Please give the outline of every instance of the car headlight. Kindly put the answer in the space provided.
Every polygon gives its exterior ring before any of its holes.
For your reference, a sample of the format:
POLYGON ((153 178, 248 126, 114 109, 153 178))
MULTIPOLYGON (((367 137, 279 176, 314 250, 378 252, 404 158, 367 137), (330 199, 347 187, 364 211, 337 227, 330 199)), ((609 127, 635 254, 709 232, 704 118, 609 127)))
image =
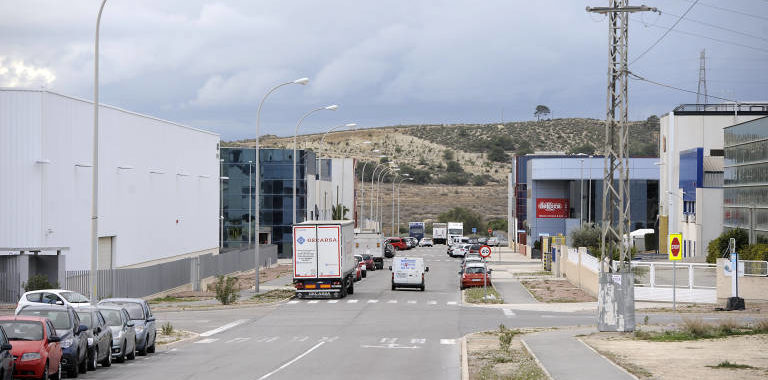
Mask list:
POLYGON ((93 338, 89 338, 91 337, 87 338, 87 342, 89 346, 92 346, 93 344, 93 338))
POLYGON ((136 326, 135 327, 136 333, 139 334, 143 332, 144 328, 144 326, 138 325, 136 326))
POLYGON ((61 341, 61 347, 63 348, 67 348, 71 346, 73 344, 74 340, 72 337, 69 337, 61 341))
POLYGON ((24 353, 22 356, 21 361, 26 361, 37 360, 41 358, 41 357, 40 353, 32 352, 28 353, 24 353))

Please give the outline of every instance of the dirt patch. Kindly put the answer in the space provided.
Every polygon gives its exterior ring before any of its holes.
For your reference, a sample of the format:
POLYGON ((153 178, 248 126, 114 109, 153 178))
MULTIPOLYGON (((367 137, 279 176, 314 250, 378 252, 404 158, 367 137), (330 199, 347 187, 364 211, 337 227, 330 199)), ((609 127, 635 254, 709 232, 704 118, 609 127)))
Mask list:
POLYGON ((520 283, 526 287, 537 300, 541 302, 552 303, 577 302, 591 302, 597 300, 579 288, 573 286, 568 280, 555 280, 545 279, 543 280, 524 280, 520 283))
MULTIPOLYGON (((266 268, 261 268, 259 275, 259 284, 264 283, 276 279, 280 277, 292 275, 293 271, 293 265, 287 264, 266 268)), ((255 281, 254 273, 245 273, 237 276, 239 289, 248 289, 254 287, 255 281)), ((285 282, 291 283, 290 279, 285 282)))
POLYGON ((632 334, 610 333, 597 333, 580 339, 615 362, 642 379, 721 379, 730 377, 741 379, 765 379, 768 374, 768 335, 754 335, 680 342, 654 342, 635 339, 632 334), (731 365, 720 365, 726 361, 731 365), (755 368, 742 367, 750 366, 755 368))
POLYGON ((521 335, 535 330, 520 330, 506 330, 515 332, 507 350, 502 350, 499 337, 502 332, 498 331, 480 332, 466 336, 469 373, 469 379, 548 379, 543 371, 521 343, 521 335))

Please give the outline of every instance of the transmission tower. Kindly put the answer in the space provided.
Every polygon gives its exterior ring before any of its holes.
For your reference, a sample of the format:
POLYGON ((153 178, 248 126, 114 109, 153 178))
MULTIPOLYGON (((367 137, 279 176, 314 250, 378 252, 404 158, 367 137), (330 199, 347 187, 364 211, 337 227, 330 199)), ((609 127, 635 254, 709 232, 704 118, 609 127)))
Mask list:
POLYGON ((602 223, 602 247, 601 252, 598 306, 598 330, 603 331, 634 331, 634 303, 633 280, 629 265, 630 256, 628 244, 623 244, 624 238, 630 231, 630 207, 628 153, 628 92, 627 87, 628 63, 628 27, 629 13, 648 11, 656 11, 656 8, 641 6, 628 6, 628 0, 609 0, 609 7, 587 7, 587 11, 608 15, 609 25, 609 62, 607 96, 607 109, 605 129, 602 223), (614 271, 613 258, 614 252, 619 252, 618 275, 605 273, 614 271))
POLYGON ((705 56, 705 50, 700 51, 700 60, 699 77, 697 95, 697 105, 705 105, 708 103, 707 88, 706 79, 705 56))

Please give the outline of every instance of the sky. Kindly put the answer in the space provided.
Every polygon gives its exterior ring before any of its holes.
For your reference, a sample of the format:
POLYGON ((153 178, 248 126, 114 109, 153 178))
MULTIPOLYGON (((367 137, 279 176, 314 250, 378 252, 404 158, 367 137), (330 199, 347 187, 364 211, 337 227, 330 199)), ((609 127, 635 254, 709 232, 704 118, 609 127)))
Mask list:
MULTIPOLYGON (((366 127, 404 124, 479 123, 532 120, 536 104, 548 105, 554 117, 605 118, 608 57, 608 26, 606 17, 586 12, 586 6, 607 6, 608 0, 517 1, 513 0, 324 0, 258 1, 146 0, 108 0, 102 17, 100 39, 100 102, 219 133, 223 141, 255 137, 256 110, 262 97, 272 86, 303 77, 311 78, 309 84, 284 86, 270 96, 263 107, 260 134, 291 135, 302 114, 324 105, 339 104, 339 110, 314 113, 301 124, 300 133, 320 133, 339 125, 353 123, 366 127)), ((675 29, 629 66, 631 71, 647 79, 688 90, 697 91, 700 51, 706 50, 706 74, 708 94, 738 101, 768 101, 768 0, 698 1, 675 29)), ((0 87, 43 88, 91 100, 93 96, 94 37, 99 0, 0 0, 0 87)), ((644 4, 659 8, 661 15, 648 12, 630 15, 630 62, 654 44, 696 0, 644 0, 644 4)), ((671 111, 676 105, 696 102, 696 95, 635 80, 629 80, 630 119, 637 120, 671 111)))

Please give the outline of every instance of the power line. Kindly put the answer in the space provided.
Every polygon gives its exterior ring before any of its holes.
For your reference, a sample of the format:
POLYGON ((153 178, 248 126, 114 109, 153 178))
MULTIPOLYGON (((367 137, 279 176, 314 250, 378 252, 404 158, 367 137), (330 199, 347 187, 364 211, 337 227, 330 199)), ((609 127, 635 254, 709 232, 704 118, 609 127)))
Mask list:
MULTIPOLYGON (((674 32, 693 36, 710 40, 730 45, 742 47, 766 53, 768 53, 768 49, 761 48, 753 46, 725 40, 715 38, 700 34, 691 32, 684 31, 677 29, 674 32)), ((651 25, 649 26, 660 28, 666 28, 663 26, 659 26, 651 25)), ((639 21, 637 18, 631 18, 634 20, 639 21)))
MULTIPOLYGON (((628 72, 628 75, 633 79, 642 81, 650 83, 655 85, 672 89, 684 92, 693 94, 697 94, 697 91, 688 90, 662 83, 650 80, 632 72, 628 72)), ((729 99, 716 96, 712 95, 708 95, 708 97, 731 102, 735 103, 739 103, 737 100, 729 99)))
MULTIPOLYGON (((707 7, 720 10, 723 11, 741 15, 744 16, 751 17, 763 20, 768 21, 768 17, 761 16, 749 13, 742 11, 717 6, 705 3, 701 3, 701 5, 707 7)), ((690 3, 692 1, 690 0, 678 0, 681 1, 690 3)))
POLYGON ((688 8, 678 20, 666 31, 649 47, 644 51, 637 57, 629 63, 630 66, 642 57, 651 50, 674 29, 699 1, 700 0, 695 0, 688 8))
MULTIPOLYGON (((702 21, 689 18, 686 18, 686 21, 703 25, 722 30, 737 34, 762 40, 768 42, 768 38, 747 33, 728 28, 702 21)), ((669 12, 665 12, 664 14, 675 17, 682 17, 669 12)), ((655 25, 649 25, 654 26, 655 25)))

